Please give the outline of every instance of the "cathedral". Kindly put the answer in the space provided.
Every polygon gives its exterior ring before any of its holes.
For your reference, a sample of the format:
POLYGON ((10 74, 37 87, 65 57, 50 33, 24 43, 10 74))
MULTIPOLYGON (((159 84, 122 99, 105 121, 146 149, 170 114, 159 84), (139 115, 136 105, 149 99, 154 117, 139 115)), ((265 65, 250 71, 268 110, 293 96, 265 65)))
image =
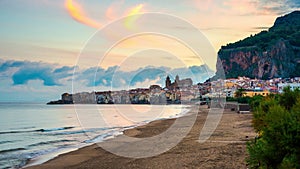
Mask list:
POLYGON ((191 87, 193 84, 193 82, 191 78, 188 78, 180 80, 178 75, 176 75, 175 81, 172 83, 169 76, 168 75, 165 81, 165 87, 170 90, 173 90, 182 88, 187 87, 191 87))

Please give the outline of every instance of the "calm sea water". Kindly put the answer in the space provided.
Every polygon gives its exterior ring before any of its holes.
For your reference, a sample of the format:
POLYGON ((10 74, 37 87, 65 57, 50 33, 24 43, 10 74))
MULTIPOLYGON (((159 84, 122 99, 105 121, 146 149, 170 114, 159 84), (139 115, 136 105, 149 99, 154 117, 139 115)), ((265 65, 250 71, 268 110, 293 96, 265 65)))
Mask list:
POLYGON ((27 103, 0 103, 0 168, 19 168, 25 166, 31 159, 37 159, 35 164, 42 163, 59 154, 74 150, 80 147, 86 146, 115 136, 121 134, 124 129, 131 128, 158 119, 177 117, 185 114, 188 110, 188 106, 178 105, 98 105, 64 105, 51 105, 27 103))

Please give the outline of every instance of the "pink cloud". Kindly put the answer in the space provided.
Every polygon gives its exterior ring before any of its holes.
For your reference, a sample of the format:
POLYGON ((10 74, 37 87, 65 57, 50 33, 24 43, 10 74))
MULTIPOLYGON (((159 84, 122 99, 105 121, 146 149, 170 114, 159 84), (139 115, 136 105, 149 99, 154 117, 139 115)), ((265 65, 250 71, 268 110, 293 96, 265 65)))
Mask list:
POLYGON ((100 28, 102 25, 96 21, 87 17, 85 14, 85 13, 79 4, 76 3, 72 0, 66 0, 65 3, 65 7, 72 18, 79 22, 95 28, 100 28))
POLYGON ((114 3, 111 4, 106 10, 105 14, 106 18, 110 19, 108 20, 113 20, 118 18, 120 14, 119 13, 118 11, 120 11, 122 6, 123 4, 124 6, 124 0, 119 0, 121 1, 118 1, 114 3))

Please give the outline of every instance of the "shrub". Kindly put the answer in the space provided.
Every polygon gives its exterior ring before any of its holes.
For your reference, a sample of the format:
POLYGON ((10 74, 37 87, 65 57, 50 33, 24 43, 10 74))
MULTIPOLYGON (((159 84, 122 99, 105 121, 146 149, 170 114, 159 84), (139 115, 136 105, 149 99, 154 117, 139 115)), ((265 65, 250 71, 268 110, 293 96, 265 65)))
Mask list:
POLYGON ((253 123, 254 129, 262 135, 247 144, 247 149, 250 157, 246 160, 251 168, 300 168, 300 102, 298 90, 292 91, 289 89, 285 89, 283 94, 264 98, 256 98, 252 100, 251 105, 254 106, 253 123), (261 99, 261 102, 257 102, 261 99))

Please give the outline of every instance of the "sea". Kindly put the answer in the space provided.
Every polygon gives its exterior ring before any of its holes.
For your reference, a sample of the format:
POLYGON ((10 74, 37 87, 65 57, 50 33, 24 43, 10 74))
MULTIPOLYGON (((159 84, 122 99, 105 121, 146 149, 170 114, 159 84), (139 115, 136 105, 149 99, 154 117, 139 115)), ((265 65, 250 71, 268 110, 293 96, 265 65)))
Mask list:
POLYGON ((21 168, 25 166, 41 164, 51 159, 60 154, 76 150, 76 149, 109 139, 122 134, 124 130, 138 126, 143 125, 155 120, 173 118, 182 116, 189 111, 190 106, 186 105, 132 105, 134 104, 123 105, 47 105, 43 103, 0 103, 0 168, 21 168))

